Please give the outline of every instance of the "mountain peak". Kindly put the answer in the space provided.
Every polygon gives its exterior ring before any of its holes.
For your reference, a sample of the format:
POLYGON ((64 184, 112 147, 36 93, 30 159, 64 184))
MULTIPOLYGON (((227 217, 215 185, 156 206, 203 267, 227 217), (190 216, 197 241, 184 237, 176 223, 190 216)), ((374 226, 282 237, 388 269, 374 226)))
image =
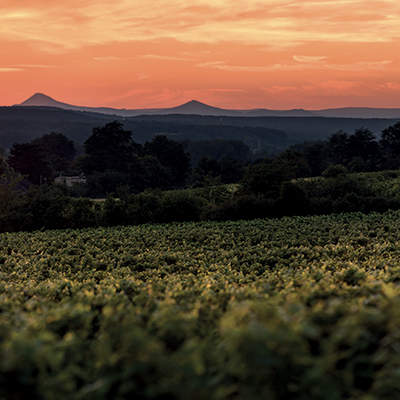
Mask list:
POLYGON ((196 107, 202 107, 206 106, 207 107, 212 107, 208 105, 197 100, 191 99, 193 100, 187 101, 187 102, 182 104, 179 106, 177 107, 189 107, 187 106, 196 107))
POLYGON ((194 104, 201 105, 205 105, 205 104, 197 100, 193 99, 189 101, 185 104, 194 104))
POLYGON ((192 113, 197 114, 195 113, 201 112, 199 113, 210 111, 210 112, 214 112, 219 109, 217 108, 201 102, 197 100, 191 100, 171 110, 180 111, 178 112, 192 113))
POLYGON ((49 98, 51 97, 45 94, 40 92, 37 92, 35 93, 31 96, 32 98, 35 97, 42 97, 49 98))
POLYGON ((37 92, 26 100, 21 103, 20 105, 29 106, 53 106, 57 105, 58 102, 49 96, 45 94, 37 92))

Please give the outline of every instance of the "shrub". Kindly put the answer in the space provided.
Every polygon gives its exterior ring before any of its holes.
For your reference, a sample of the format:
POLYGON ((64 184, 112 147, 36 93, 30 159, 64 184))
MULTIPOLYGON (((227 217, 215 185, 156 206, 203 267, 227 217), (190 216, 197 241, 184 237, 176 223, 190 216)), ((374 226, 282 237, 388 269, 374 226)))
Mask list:
POLYGON ((339 176, 346 175, 348 172, 347 168, 341 164, 337 164, 335 165, 331 165, 326 169, 323 171, 322 176, 328 178, 335 178, 339 176))

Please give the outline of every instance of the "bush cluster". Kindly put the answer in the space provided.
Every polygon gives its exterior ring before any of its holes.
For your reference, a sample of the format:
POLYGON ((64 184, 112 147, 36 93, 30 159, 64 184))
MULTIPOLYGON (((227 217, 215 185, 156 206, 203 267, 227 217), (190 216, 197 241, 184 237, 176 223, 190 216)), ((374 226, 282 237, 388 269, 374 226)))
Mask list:
POLYGON ((373 173, 341 174, 333 176, 300 179, 276 183, 274 190, 258 191, 247 190, 246 185, 224 185, 202 188, 165 191, 147 191, 133 195, 122 190, 115 196, 110 196, 102 200, 71 197, 66 190, 61 187, 44 185, 27 190, 16 190, 2 193, 0 184, 0 232, 28 230, 67 228, 75 228, 153 223, 213 220, 234 220, 297 215, 316 215, 357 211, 366 213, 376 211, 382 212, 387 210, 400 208, 400 196, 396 188, 400 185, 400 171, 386 171, 373 173))

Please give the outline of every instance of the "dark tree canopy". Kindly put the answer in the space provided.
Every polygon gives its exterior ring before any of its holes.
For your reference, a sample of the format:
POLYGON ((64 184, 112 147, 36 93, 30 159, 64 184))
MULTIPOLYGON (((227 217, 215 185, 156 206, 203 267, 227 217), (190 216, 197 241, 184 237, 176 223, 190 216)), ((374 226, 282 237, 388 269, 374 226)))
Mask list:
POLYGON ((329 151, 329 157, 334 164, 345 164, 348 160, 348 155, 349 135, 343 131, 339 131, 330 137, 327 144, 329 151))
POLYGON ((124 130, 121 123, 115 121, 102 127, 93 129, 93 134, 85 143, 85 149, 86 153, 81 162, 83 170, 88 177, 89 184, 97 194, 105 194, 117 191, 120 186, 128 187, 131 192, 139 192, 149 188, 158 188, 163 189, 180 187, 184 184, 190 168, 190 158, 185 152, 182 144, 172 141, 163 136, 157 136, 151 141, 142 146, 132 140, 131 132, 124 130))
POLYGON ((248 167, 242 182, 244 191, 248 193, 261 194, 273 198, 277 197, 279 194, 281 186, 283 182, 293 178, 291 167, 279 161, 271 160, 264 160, 264 161, 254 164, 248 167))
MULTIPOLYGON (((356 159, 360 160, 365 165, 360 169, 365 171, 374 170, 378 162, 379 154, 379 146, 374 135, 371 131, 367 129, 362 128, 355 131, 353 135, 349 136, 349 142, 348 144, 350 161, 356 159)), ((351 168, 355 171, 358 170, 355 168, 351 168)))
POLYGON ((310 169, 310 176, 317 176, 321 175, 324 170, 330 165, 329 150, 327 142, 312 142, 310 143, 305 143, 302 145, 297 145, 293 147, 293 150, 302 153, 310 169))
POLYGON ((194 170, 192 181, 194 186, 208 186, 223 183, 221 184, 238 183, 243 177, 245 167, 243 163, 235 159, 225 158, 220 161, 204 157, 199 162, 197 166, 194 170))
POLYGON ((385 160, 385 168, 399 168, 400 164, 400 121, 394 125, 387 128, 382 131, 381 139, 379 144, 380 144, 385 160))
POLYGON ((400 154, 400 122, 398 122, 398 123, 383 130, 382 133, 380 143, 383 148, 392 151, 392 152, 400 154))
POLYGON ((28 143, 20 144, 14 144, 10 151, 9 162, 10 166, 20 173, 26 176, 34 184, 48 183, 52 181, 56 175, 67 170, 75 156, 75 150, 74 143, 68 139, 63 134, 57 133, 50 133, 28 143))
POLYGON ((60 133, 53 132, 32 141, 32 143, 38 146, 41 150, 42 154, 49 166, 53 171, 60 172, 64 171, 69 168, 70 164, 75 157, 76 151, 73 141, 69 140, 67 137, 60 133))
POLYGON ((27 143, 23 144, 15 144, 11 149, 8 161, 9 165, 18 172, 27 177, 33 184, 40 184, 52 179, 53 173, 45 159, 39 146, 32 143, 27 143))
POLYGON ((123 129, 123 125, 119 121, 114 121, 102 127, 97 127, 93 129, 93 133, 86 141, 84 145, 85 151, 87 156, 83 164, 84 172, 88 174, 95 172, 103 172, 109 170, 124 172, 128 171, 134 159, 141 147, 133 141, 131 132, 123 129))
POLYGON ((245 163, 251 160, 251 152, 248 146, 244 142, 237 140, 227 140, 215 139, 217 140, 189 141, 185 142, 185 149, 190 155, 192 163, 192 167, 196 168, 201 160, 205 158, 221 161, 224 159, 229 159, 236 160, 245 163))
POLYGON ((185 152, 183 144, 173 141, 162 135, 158 135, 151 142, 147 142, 144 146, 144 150, 146 154, 153 156, 159 160, 160 164, 166 168, 169 172, 171 182, 171 186, 178 187, 184 184, 190 168, 190 156, 185 152))

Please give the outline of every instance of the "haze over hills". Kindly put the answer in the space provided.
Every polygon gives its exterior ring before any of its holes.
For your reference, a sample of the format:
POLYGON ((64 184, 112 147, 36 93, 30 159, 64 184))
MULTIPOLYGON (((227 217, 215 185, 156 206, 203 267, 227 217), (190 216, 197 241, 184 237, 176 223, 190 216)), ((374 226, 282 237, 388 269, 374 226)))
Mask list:
POLYGON ((132 110, 107 108, 80 107, 57 101, 44 94, 37 93, 21 104, 9 107, 0 107, 0 148, 9 149, 15 143, 23 143, 51 132, 61 132, 80 145, 91 135, 92 129, 117 119, 122 121, 125 128, 131 131, 135 141, 142 143, 150 140, 156 135, 165 135, 180 142, 192 142, 212 140, 238 140, 246 144, 253 154, 275 154, 294 144, 300 144, 306 141, 324 140, 341 129, 351 134, 357 129, 363 127, 371 130, 378 137, 382 130, 400 120, 400 109, 353 109, 349 108, 308 111, 302 109, 281 111, 261 109, 245 110, 230 110, 214 107, 194 100, 174 108, 132 110), (364 118, 367 113, 370 118, 364 118), (364 116, 359 119, 357 115, 364 116))
POLYGON ((253 154, 276 154, 291 145, 311 141, 324 140, 341 129, 351 134, 356 129, 363 127, 369 129, 378 136, 383 129, 396 123, 398 119, 385 119, 371 118, 367 119, 318 117, 310 116, 305 117, 263 116, 224 116, 187 114, 151 115, 139 115, 130 117, 107 114, 96 112, 81 111, 74 109, 64 109, 60 107, 38 106, 28 106, 0 107, 0 149, 10 149, 14 143, 25 143, 50 132, 60 132, 80 145, 90 136, 94 127, 98 127, 115 120, 120 120, 126 129, 131 131, 133 139, 140 144, 150 140, 156 135, 165 135, 176 141, 235 140, 241 141, 249 147, 253 154))
POLYGON ((20 104, 20 106, 31 106, 54 107, 71 110, 95 112, 126 117, 141 115, 158 115, 181 114, 197 115, 220 116, 313 116, 310 112, 303 110, 271 110, 263 109, 241 110, 233 110, 220 108, 211 106, 196 100, 192 100, 176 107, 166 108, 132 109, 120 109, 105 107, 97 107, 77 106, 57 101, 49 96, 41 93, 37 93, 32 96, 20 104))
POLYGON ((323 117, 346 118, 384 118, 395 119, 400 118, 400 108, 361 108, 351 107, 315 110, 294 109, 290 110, 253 109, 241 110, 226 109, 211 106, 195 100, 190 101, 177 107, 167 108, 131 109, 119 109, 107 107, 94 107, 78 106, 60 102, 47 95, 41 93, 37 93, 18 105, 23 106, 55 107, 68 110, 85 111, 93 112, 124 117, 128 117, 142 115, 165 115, 174 114, 216 116, 267 117, 271 116, 290 117, 323 117))

